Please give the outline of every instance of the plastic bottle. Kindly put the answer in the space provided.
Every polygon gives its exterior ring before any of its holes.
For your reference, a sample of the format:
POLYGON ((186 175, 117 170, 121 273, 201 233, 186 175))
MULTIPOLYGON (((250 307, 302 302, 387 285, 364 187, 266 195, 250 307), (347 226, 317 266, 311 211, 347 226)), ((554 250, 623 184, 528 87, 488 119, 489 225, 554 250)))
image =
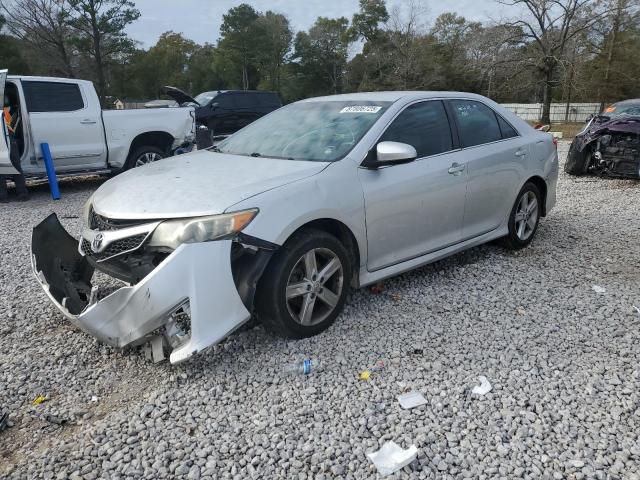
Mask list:
POLYGON ((307 375, 314 371, 318 369, 320 365, 320 361, 313 359, 305 359, 305 360, 292 363, 284 367, 284 372, 292 374, 300 374, 307 375))

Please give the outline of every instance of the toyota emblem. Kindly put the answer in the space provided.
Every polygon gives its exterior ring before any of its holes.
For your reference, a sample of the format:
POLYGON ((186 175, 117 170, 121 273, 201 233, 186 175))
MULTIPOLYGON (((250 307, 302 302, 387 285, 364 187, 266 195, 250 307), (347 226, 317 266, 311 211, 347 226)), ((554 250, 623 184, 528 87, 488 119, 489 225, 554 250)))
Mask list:
POLYGON ((98 253, 102 245, 103 239, 104 237, 102 233, 98 233, 94 238, 91 245, 93 252, 98 253))

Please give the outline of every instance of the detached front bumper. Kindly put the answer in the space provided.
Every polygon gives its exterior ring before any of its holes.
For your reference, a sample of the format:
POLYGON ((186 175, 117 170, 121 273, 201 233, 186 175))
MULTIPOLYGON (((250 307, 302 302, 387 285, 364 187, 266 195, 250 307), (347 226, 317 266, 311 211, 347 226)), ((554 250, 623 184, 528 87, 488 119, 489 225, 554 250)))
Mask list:
POLYGON ((32 265, 36 278, 53 303, 74 325, 109 345, 120 348, 142 344, 149 340, 171 321, 174 313, 186 305, 190 318, 190 336, 174 347, 170 355, 170 363, 180 362, 220 341, 250 318, 250 314, 240 297, 234 282, 231 265, 232 240, 181 245, 145 277, 133 286, 124 286, 98 301, 96 288, 90 285, 94 270, 85 257, 78 252, 78 241, 68 234, 54 214, 34 228, 32 240, 32 265))

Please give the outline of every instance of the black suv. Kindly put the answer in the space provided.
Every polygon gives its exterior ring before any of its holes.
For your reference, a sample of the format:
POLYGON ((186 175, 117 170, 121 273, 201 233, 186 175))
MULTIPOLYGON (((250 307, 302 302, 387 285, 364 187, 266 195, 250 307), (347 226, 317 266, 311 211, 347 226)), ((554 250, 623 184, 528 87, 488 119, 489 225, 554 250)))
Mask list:
POLYGON ((204 92, 193 98, 184 92, 174 87, 167 86, 163 88, 163 93, 174 99, 181 105, 195 105, 196 122, 209 128, 215 136, 228 135, 233 133, 263 116, 281 107, 282 103, 277 93, 268 91, 251 91, 233 90, 204 92))

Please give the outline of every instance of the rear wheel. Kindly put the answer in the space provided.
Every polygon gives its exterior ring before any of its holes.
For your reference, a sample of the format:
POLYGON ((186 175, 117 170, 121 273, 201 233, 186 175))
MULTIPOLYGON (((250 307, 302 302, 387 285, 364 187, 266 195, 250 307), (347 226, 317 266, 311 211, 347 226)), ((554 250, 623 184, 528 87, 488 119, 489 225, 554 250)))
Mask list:
POLYGON ((275 255, 259 283, 256 299, 258 317, 265 327, 278 335, 290 338, 303 338, 315 335, 327 329, 343 309, 350 283, 352 268, 347 251, 337 238, 320 230, 309 229, 296 233, 275 255))
POLYGON ((162 159, 167 156, 166 152, 159 148, 154 146, 143 146, 138 148, 129 155, 126 164, 126 169, 142 166, 162 159))
POLYGON ((537 230, 541 213, 541 195, 539 189, 535 184, 528 182, 523 187, 519 193, 515 203, 510 214, 508 223, 509 233, 503 240, 503 244, 508 248, 514 250, 522 249, 530 244, 537 230))

